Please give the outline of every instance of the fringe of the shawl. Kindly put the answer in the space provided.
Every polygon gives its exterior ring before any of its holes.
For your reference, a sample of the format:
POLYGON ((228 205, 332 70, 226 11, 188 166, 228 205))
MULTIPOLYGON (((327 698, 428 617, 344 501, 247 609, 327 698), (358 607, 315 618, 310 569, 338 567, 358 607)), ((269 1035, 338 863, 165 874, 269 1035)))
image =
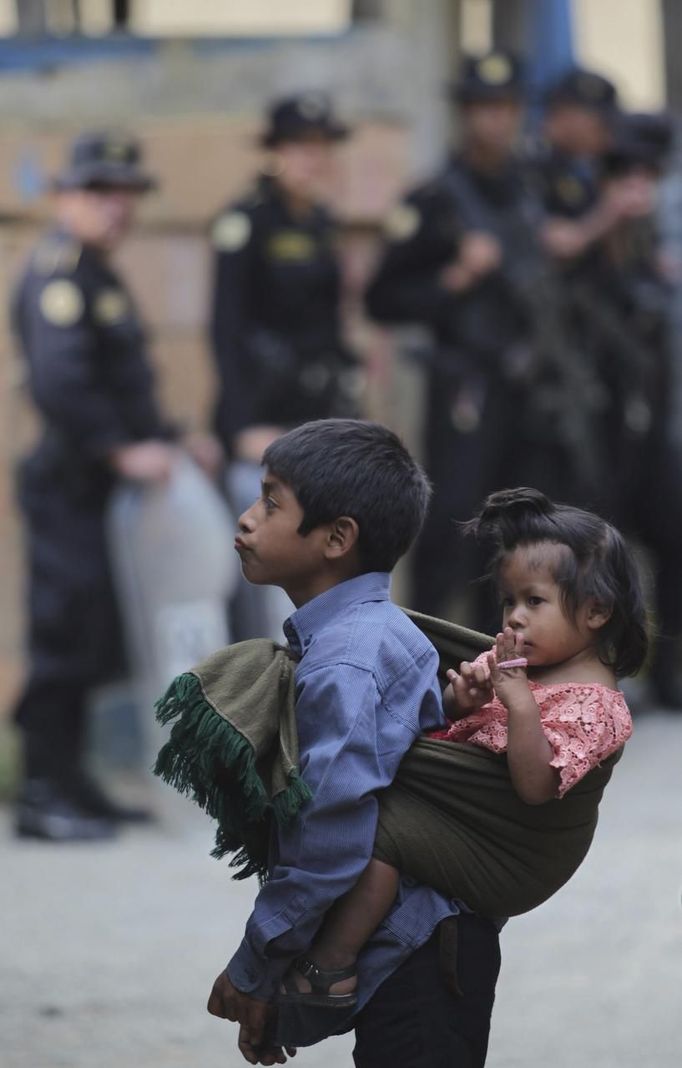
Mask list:
POLYGON ((177 677, 156 705, 156 718, 164 725, 176 720, 168 740, 160 750, 153 772, 182 794, 188 796, 217 821, 216 843, 211 855, 219 858, 233 852, 230 865, 239 869, 234 875, 234 879, 245 879, 255 873, 261 882, 267 877, 267 844, 270 815, 280 824, 288 823, 311 796, 310 790, 295 771, 289 776, 289 785, 271 800, 257 769, 254 748, 239 731, 219 715, 206 699, 197 676, 190 672, 177 677), (238 786, 240 800, 236 803, 232 793, 220 783, 227 771, 238 786))

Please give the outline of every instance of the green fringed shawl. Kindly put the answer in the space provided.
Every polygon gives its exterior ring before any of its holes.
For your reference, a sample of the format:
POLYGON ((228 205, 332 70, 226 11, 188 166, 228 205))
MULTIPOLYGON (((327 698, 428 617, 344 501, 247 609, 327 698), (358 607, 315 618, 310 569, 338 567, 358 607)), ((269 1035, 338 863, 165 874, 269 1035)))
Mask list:
MULTIPOLYGON (((596 827, 599 802, 620 751, 591 772, 561 799, 539 806, 524 805, 511 785, 505 758, 473 745, 432 740, 420 737, 404 758, 393 785, 382 793, 375 855, 422 882, 463 901, 481 915, 508 916, 525 912, 548 898, 570 878, 586 855, 596 827)), ((312 796, 298 772, 294 663, 287 650, 265 639, 230 645, 174 681, 157 705, 157 717, 163 724, 175 721, 168 742, 161 748, 154 771, 166 781, 197 802, 217 823, 214 857, 231 853, 238 880, 256 873, 262 883, 267 877, 268 847, 272 820, 284 826, 312 796)), ((490 647, 493 639, 455 624, 407 612, 440 652, 440 675, 490 647)))
POLYGON ((175 721, 169 739, 159 752, 154 772, 180 792, 196 801, 217 823, 214 857, 235 853, 230 865, 240 869, 234 876, 240 880, 256 873, 261 881, 266 877, 270 819, 286 824, 312 795, 298 772, 298 744, 295 715, 294 662, 286 649, 266 639, 256 639, 226 647, 174 680, 156 706, 156 717, 163 725, 175 721))

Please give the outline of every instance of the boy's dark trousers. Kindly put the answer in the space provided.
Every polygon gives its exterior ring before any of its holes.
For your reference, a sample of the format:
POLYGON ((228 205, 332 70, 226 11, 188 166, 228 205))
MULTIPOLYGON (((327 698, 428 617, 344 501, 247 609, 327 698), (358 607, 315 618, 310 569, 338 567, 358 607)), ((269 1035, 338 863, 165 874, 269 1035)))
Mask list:
POLYGON ((357 1068, 483 1068, 486 1057, 491 1016, 500 962, 498 931, 492 923, 473 915, 464 914, 442 922, 427 943, 414 952, 380 987, 358 1016, 355 1027, 356 1043, 353 1056, 357 1068))

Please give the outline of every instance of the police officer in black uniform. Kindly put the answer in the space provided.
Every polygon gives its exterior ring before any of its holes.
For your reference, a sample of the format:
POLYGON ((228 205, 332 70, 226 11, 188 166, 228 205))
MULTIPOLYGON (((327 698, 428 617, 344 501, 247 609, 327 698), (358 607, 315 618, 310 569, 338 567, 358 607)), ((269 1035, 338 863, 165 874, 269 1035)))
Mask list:
POLYGON ((109 837, 119 819, 142 819, 146 813, 117 806, 83 771, 87 691, 122 668, 121 642, 105 542, 104 515, 111 489, 120 476, 147 482, 166 478, 174 457, 170 430, 156 406, 145 338, 133 300, 108 259, 131 223, 136 199, 155 184, 142 169, 139 146, 124 135, 94 133, 80 136, 73 144, 69 164, 54 182, 56 223, 35 248, 15 295, 12 317, 25 362, 29 389, 44 426, 39 443, 19 467, 19 499, 25 522, 29 578, 27 677, 15 716, 23 739, 23 781, 16 805, 16 833, 57 841, 109 837))
POLYGON ((583 252, 590 242, 599 238, 615 222, 600 195, 599 183, 601 162, 607 150, 611 147, 620 119, 618 93, 614 84, 599 73, 582 68, 573 68, 550 85, 543 96, 544 114, 541 139, 533 158, 541 194, 548 217, 545 226, 545 236, 549 250, 559 258, 571 258, 583 252))
POLYGON ((596 354, 609 397, 609 464, 612 496, 611 515, 622 528, 644 545, 650 557, 655 589, 656 638, 649 673, 651 703, 682 709, 682 676, 679 665, 682 618, 682 481, 680 474, 682 459, 671 424, 674 417, 670 320, 672 285, 663 256, 657 218, 658 186, 672 142, 672 122, 667 114, 625 114, 614 142, 605 155, 602 168, 601 195, 620 204, 620 218, 574 269, 568 292, 587 346, 596 354))
POLYGON ((521 259, 535 242, 540 207, 514 151, 523 115, 521 63, 511 54, 497 51, 482 57, 467 57, 453 95, 457 101, 461 147, 435 178, 411 192, 387 220, 387 246, 367 293, 367 308, 372 318, 387 323, 415 322, 429 326, 436 345, 428 370, 428 397, 424 423, 426 466, 435 488, 431 511, 416 550, 413 601, 423 612, 439 614, 452 591, 479 572, 479 561, 466 555, 466 547, 455 546, 455 521, 468 519, 486 494, 521 477, 515 456, 520 408, 518 374, 527 360, 528 313, 511 288, 513 272, 522 273, 521 259))
MULTIPOLYGON (((323 203, 332 176, 333 146, 348 136, 348 128, 338 121, 325 94, 310 92, 278 100, 271 106, 261 144, 268 154, 264 172, 246 196, 225 208, 213 225, 214 277, 211 341, 220 382, 215 426, 229 456, 228 484, 234 508, 238 514, 259 495, 260 459, 267 444, 289 428, 311 419, 357 414, 359 379, 356 361, 343 340, 340 319, 341 279, 335 242, 336 223, 323 203)), ((243 586, 234 613, 234 631, 238 638, 281 634, 281 623, 291 609, 288 600, 278 591, 243 586)))

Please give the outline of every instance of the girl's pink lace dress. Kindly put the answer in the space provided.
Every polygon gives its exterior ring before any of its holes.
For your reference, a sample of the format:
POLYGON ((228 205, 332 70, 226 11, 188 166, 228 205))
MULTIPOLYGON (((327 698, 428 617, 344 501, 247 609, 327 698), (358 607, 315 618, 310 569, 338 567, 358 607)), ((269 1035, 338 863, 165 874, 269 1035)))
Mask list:
MULTIPOLYGON (((563 683, 544 685, 529 680, 529 686, 539 707, 544 732, 554 751, 551 765, 559 770, 560 780, 557 796, 561 797, 589 771, 622 746, 632 733, 632 719, 623 696, 620 692, 599 684, 563 683)), ((459 742, 468 742, 482 746, 496 753, 505 753, 507 746, 507 710, 497 697, 473 714, 452 723, 449 729, 433 733, 432 737, 459 742)))

